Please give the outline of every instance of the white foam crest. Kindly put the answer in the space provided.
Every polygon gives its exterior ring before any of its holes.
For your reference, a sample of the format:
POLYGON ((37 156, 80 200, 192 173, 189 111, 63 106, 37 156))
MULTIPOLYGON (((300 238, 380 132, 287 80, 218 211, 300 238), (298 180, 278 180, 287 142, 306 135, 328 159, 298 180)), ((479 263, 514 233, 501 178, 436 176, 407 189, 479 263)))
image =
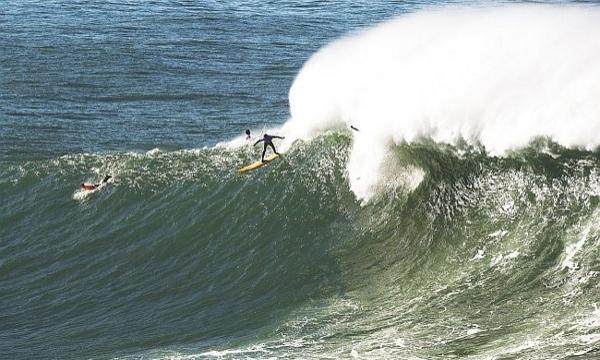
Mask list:
POLYGON ((513 5, 481 9, 451 8, 426 11, 401 17, 338 40, 315 53, 300 71, 289 93, 291 119, 280 129, 286 136, 286 147, 296 138, 308 139, 327 130, 353 125, 361 130, 356 133, 348 168, 352 189, 359 198, 368 199, 373 195, 385 159, 393 145, 428 138, 438 142, 453 143, 461 139, 473 144, 482 144, 491 154, 500 155, 509 150, 525 146, 535 137, 546 136, 565 146, 592 149, 600 144, 600 35, 600 9, 595 7, 546 5, 513 5))

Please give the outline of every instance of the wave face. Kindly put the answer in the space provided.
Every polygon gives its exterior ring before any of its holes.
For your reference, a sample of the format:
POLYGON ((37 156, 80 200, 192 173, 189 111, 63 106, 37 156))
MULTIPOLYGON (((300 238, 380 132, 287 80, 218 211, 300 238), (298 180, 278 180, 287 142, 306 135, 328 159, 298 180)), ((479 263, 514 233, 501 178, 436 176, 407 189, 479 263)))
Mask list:
POLYGON ((427 138, 438 142, 454 144, 460 141, 482 145, 490 154, 504 154, 508 151, 525 146, 537 136, 549 137, 563 146, 592 149, 599 145, 600 117, 600 64, 597 60, 600 56, 600 10, 595 7, 553 6, 528 6, 523 5, 486 8, 454 8, 426 11, 398 18, 361 32, 344 37, 321 49, 303 67, 292 86, 289 97, 292 118, 283 128, 294 137, 307 138, 324 130, 352 124, 362 131, 355 141, 348 168, 352 189, 359 198, 369 200, 382 176, 381 170, 392 145, 427 138))
POLYGON ((65 156, 51 161, 36 161, 0 168, 1 216, 0 221, 1 253, 0 272, 3 302, 15 305, 2 309, 3 352, 15 358, 55 357, 178 358, 329 358, 333 357, 404 358, 445 358, 449 356, 480 358, 521 357, 540 359, 592 354, 599 342, 600 314, 598 310, 600 225, 600 154, 566 149, 555 143, 540 141, 505 158, 490 157, 476 148, 427 143, 398 145, 391 152, 404 169, 396 175, 410 177, 419 169, 419 184, 400 181, 361 207, 350 190, 346 166, 353 148, 351 134, 342 131, 295 143, 286 157, 244 177, 230 170, 256 158, 249 150, 210 150, 65 156), (88 197, 78 198, 73 186, 91 170, 115 175, 115 182, 88 197))

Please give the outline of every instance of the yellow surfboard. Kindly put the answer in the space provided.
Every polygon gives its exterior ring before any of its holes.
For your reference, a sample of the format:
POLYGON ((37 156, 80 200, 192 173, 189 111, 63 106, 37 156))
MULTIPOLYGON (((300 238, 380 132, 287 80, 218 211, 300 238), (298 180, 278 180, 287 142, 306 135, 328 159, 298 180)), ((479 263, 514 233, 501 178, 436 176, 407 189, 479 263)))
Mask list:
POLYGON ((260 161, 251 164, 246 166, 239 169, 239 173, 242 173, 257 169, 265 165, 279 156, 280 155, 275 154, 271 154, 265 158, 264 162, 260 161))

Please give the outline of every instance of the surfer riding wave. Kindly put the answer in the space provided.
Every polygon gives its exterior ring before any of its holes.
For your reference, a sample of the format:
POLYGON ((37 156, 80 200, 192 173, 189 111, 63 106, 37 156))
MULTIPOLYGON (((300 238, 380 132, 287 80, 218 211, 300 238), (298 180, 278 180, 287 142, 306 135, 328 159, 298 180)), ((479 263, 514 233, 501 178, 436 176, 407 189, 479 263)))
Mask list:
POLYGON ((267 146, 270 146, 275 154, 279 155, 279 154, 276 150, 274 145, 272 141, 275 138, 282 139, 286 138, 285 137, 273 135, 269 135, 265 133, 262 139, 260 139, 254 143, 254 147, 255 146, 260 142, 264 142, 264 146, 261 158, 261 162, 264 162, 264 159, 267 148, 267 146))

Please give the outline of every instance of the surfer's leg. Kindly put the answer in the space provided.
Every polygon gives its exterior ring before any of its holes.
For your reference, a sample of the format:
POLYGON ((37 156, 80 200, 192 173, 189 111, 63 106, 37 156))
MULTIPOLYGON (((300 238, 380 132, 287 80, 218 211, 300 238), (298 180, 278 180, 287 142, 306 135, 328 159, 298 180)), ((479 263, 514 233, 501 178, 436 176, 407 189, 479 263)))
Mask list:
POLYGON ((267 145, 265 142, 264 146, 263 151, 261 158, 261 162, 264 162, 264 157, 267 149, 267 145))
POLYGON ((273 150, 274 153, 278 155, 280 154, 276 151, 276 150, 273 143, 268 144, 270 145, 273 150))

